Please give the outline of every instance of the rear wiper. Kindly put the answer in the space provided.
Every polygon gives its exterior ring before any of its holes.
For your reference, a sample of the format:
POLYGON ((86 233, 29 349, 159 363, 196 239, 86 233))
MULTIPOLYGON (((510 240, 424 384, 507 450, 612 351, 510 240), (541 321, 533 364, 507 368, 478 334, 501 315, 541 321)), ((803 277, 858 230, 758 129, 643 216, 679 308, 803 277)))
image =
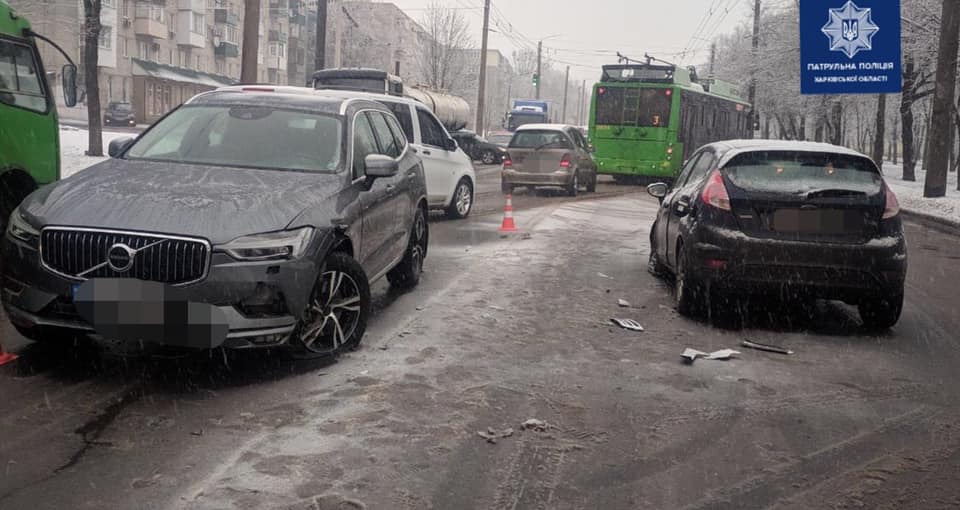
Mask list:
POLYGON ((552 145, 556 143, 557 142, 550 142, 546 143, 536 147, 536 148, 533 150, 538 151, 550 145, 552 145))
POLYGON ((816 198, 839 197, 854 197, 865 196, 868 194, 862 191, 839 189, 825 189, 821 190, 816 190, 805 193, 804 195, 806 199, 816 198))

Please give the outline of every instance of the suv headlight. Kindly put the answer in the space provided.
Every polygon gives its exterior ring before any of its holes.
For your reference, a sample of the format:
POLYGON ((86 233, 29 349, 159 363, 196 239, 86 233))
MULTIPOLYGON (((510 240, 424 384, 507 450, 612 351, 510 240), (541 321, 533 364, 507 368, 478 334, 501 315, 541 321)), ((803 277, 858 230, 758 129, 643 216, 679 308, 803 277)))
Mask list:
POLYGON ((7 229, 7 234, 13 238, 29 245, 34 245, 39 237, 39 231, 28 222, 22 215, 19 208, 12 212, 7 229))
POLYGON ((313 236, 314 228, 306 227, 300 229, 252 235, 239 238, 216 247, 236 259, 246 261, 262 261, 296 259, 304 254, 313 236))

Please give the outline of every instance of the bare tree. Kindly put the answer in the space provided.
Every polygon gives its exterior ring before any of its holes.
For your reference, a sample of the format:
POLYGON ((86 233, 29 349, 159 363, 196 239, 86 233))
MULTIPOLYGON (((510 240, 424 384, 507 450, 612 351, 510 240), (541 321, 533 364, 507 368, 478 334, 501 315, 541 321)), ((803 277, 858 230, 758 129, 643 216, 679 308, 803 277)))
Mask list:
POLYGON ((100 94, 98 77, 99 57, 99 41, 101 29, 100 17, 102 4, 102 0, 83 0, 84 16, 84 46, 83 61, 88 119, 88 145, 87 156, 103 156, 100 94))
POLYGON ((458 90, 466 73, 467 60, 465 51, 473 45, 467 22, 461 11, 445 6, 440 2, 434 0, 427 7, 420 21, 425 33, 421 35, 419 54, 419 64, 427 85, 438 90, 458 90))
POLYGON ((952 149, 952 125, 957 72, 958 47, 960 36, 960 4, 955 0, 943 0, 942 10, 939 52, 933 106, 933 116, 931 126, 930 161, 928 165, 924 189, 924 197, 931 198, 946 196, 947 185, 946 185, 950 154, 952 149))
POLYGON ((260 19, 260 0, 244 0, 245 6, 243 28, 243 36, 241 62, 241 82, 248 84, 253 84, 259 82, 258 72, 259 33, 260 19))

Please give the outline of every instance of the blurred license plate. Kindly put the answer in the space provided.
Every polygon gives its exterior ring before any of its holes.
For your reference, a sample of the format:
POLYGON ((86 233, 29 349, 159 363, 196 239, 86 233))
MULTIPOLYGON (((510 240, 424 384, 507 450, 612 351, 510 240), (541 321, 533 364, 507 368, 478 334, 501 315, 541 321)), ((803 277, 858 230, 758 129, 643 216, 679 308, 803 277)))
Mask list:
POLYGON ((71 298, 72 300, 76 300, 77 292, 80 287, 83 283, 75 283, 71 284, 71 298))
POLYGON ((774 213, 771 224, 772 229, 778 232, 836 234, 848 232, 846 214, 841 210, 813 210, 781 209, 774 213))

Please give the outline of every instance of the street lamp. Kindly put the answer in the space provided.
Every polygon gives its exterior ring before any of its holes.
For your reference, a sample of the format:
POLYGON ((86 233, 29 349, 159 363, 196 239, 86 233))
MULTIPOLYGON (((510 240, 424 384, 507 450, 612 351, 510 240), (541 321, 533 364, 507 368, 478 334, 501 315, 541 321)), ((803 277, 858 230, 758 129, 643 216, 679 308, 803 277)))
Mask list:
POLYGON ((542 53, 543 41, 562 36, 564 34, 555 34, 541 38, 538 42, 537 55, 537 70, 533 80, 535 87, 535 98, 540 100, 540 94, 542 78, 542 53))

